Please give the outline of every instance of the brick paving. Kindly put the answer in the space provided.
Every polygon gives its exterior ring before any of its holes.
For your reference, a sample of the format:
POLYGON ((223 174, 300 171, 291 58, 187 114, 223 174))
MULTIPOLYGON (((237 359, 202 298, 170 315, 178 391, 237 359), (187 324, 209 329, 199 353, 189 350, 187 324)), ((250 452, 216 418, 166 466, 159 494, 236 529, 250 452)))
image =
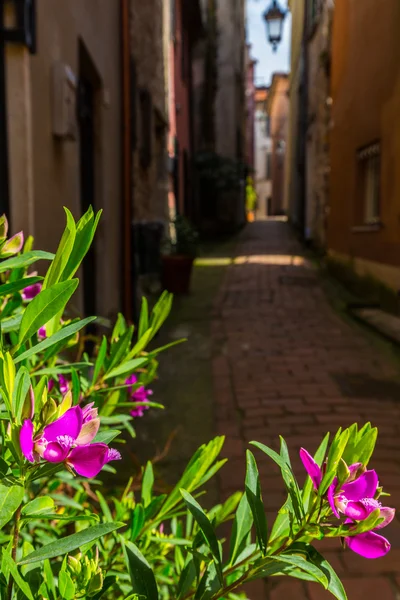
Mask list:
MULTIPOLYGON (((213 349, 213 371, 216 405, 217 432, 227 436, 225 453, 230 460, 219 478, 222 495, 243 488, 246 445, 253 439, 277 448, 279 434, 284 435, 288 443, 296 475, 303 481, 304 473, 298 458, 298 449, 302 445, 314 452, 326 431, 334 432, 340 426, 369 421, 379 427, 380 435, 373 464, 380 476, 380 481, 392 494, 389 504, 400 509, 400 404, 395 397, 400 390, 397 365, 357 326, 344 321, 331 307, 320 285, 317 272, 301 257, 301 249, 291 235, 288 224, 277 221, 265 221, 249 225, 240 238, 234 262, 229 268, 217 296, 212 327, 213 349)), ((365 560, 348 550, 342 551, 338 540, 321 541, 319 547, 343 579, 350 600, 368 599, 393 600, 400 598, 400 527, 397 519, 386 531, 393 547, 387 557, 374 561, 365 560)), ((322 600, 332 596, 317 586, 284 578, 274 578, 267 582, 255 582, 248 593, 251 600, 322 600)), ((285 495, 277 467, 263 455, 257 455, 262 481, 263 495, 271 524, 274 512, 284 503, 285 495)))

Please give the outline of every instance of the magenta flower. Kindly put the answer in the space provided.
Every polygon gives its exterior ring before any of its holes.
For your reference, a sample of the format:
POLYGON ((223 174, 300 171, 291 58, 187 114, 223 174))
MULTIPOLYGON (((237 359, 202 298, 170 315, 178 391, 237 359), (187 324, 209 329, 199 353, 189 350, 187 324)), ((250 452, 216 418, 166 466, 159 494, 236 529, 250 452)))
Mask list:
POLYGON ((39 328, 38 333, 38 338, 42 340, 46 339, 47 335, 46 328, 47 327, 43 326, 39 328))
MULTIPOLYGON (((141 403, 145 403, 149 402, 148 397, 153 394, 153 390, 147 390, 143 385, 135 389, 132 387, 130 391, 130 397, 133 402, 141 403)), ((129 413, 134 417, 143 417, 146 410, 148 410, 149 406, 138 405, 129 413)), ((131 374, 125 381, 126 384, 134 386, 138 382, 138 378, 135 374, 131 374)))
POLYGON ((30 301, 34 298, 41 292, 42 288, 42 284, 40 283, 35 283, 35 284, 28 286, 22 290, 21 295, 23 300, 26 301, 30 301))
POLYGON ((20 442, 21 450, 27 460, 32 463, 37 461, 41 458, 52 463, 65 463, 70 466, 81 476, 90 478, 96 477, 105 464, 113 460, 121 460, 121 455, 116 449, 110 449, 105 443, 91 443, 98 432, 100 421, 97 415, 97 410, 91 404, 82 409, 79 405, 68 410, 58 419, 44 428, 42 434, 34 438, 34 425, 30 419, 25 420, 20 432, 20 442))
MULTIPOLYGON (((395 509, 388 507, 384 507, 375 498, 378 492, 378 477, 375 470, 366 470, 360 462, 349 466, 349 476, 343 484, 338 485, 338 478, 334 479, 327 492, 327 499, 334 514, 339 519, 342 513, 346 518, 345 523, 349 524, 365 520, 375 509, 380 508, 380 515, 385 520, 375 529, 381 529, 390 523, 394 517, 395 509)), ((355 552, 366 558, 377 558, 385 555, 390 549, 390 544, 387 539, 373 531, 368 532, 345 538, 348 547, 355 552)), ((306 450, 302 448, 300 452, 300 457, 307 472, 314 484, 314 488, 318 491, 322 478, 322 470, 306 450)))
MULTIPOLYGON (((61 373, 59 376, 58 374, 58 379, 59 389, 62 395, 65 395, 69 390, 69 383, 66 377, 64 377, 61 373)), ((50 379, 48 383, 48 391, 50 391, 54 388, 55 384, 55 383, 54 379, 50 379)))

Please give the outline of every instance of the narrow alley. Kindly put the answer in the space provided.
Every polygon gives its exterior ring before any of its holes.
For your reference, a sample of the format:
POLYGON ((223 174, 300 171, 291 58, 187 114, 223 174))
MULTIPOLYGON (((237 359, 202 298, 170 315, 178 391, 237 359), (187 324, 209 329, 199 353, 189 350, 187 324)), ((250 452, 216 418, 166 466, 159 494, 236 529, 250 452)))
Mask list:
MULTIPOLYGON (((345 427, 356 421, 361 424, 370 421, 380 429, 373 465, 380 475, 382 484, 392 491, 391 506, 400 506, 400 465, 398 461, 400 447, 398 370, 388 354, 380 350, 379 343, 356 325, 346 321, 331 307, 321 286, 318 273, 302 255, 302 249, 292 237, 289 226, 278 219, 250 224, 241 235, 232 265, 227 268, 224 280, 217 295, 212 326, 213 372, 218 433, 227 435, 225 450, 230 462, 222 471, 220 483, 223 496, 243 487, 246 449, 249 441, 256 440, 276 448, 281 433, 288 443, 295 472, 301 483, 305 478, 298 454, 301 445, 314 452, 326 431, 335 432, 339 426, 345 427)), ((380 600, 395 600, 400 594, 400 579, 396 574, 400 558, 400 534, 397 520, 387 530, 393 549, 385 559, 368 561, 348 550, 342 550, 338 540, 324 541, 320 547, 343 580, 348 596, 352 600, 375 598, 379 595, 380 600)), ((256 582, 248 596, 253 600, 272 599, 320 600, 331 596, 315 585, 271 577, 267 590, 262 582, 256 582)), ((262 480, 263 499, 269 511, 269 525, 285 499, 283 484, 274 464, 258 452, 257 458, 262 480)))

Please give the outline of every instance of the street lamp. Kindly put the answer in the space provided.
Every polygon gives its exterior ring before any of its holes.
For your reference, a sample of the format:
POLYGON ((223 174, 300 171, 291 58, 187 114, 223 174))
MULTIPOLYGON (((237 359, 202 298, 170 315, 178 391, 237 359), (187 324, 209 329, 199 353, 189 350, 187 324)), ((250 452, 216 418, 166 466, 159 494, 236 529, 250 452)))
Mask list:
POLYGON ((280 6, 277 0, 272 0, 271 5, 266 10, 263 15, 263 17, 266 23, 267 31, 267 35, 269 43, 271 43, 273 51, 275 52, 279 43, 280 43, 282 38, 283 22, 286 15, 286 11, 280 6))

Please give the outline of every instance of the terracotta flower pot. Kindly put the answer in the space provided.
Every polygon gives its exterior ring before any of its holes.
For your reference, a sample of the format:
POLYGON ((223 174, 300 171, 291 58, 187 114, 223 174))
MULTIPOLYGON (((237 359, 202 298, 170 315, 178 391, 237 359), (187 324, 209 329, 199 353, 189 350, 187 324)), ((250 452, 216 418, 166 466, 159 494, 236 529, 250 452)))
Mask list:
POLYGON ((164 255, 162 258, 162 284, 163 288, 172 293, 177 294, 186 294, 189 292, 191 275, 194 259, 193 257, 181 255, 164 255))

